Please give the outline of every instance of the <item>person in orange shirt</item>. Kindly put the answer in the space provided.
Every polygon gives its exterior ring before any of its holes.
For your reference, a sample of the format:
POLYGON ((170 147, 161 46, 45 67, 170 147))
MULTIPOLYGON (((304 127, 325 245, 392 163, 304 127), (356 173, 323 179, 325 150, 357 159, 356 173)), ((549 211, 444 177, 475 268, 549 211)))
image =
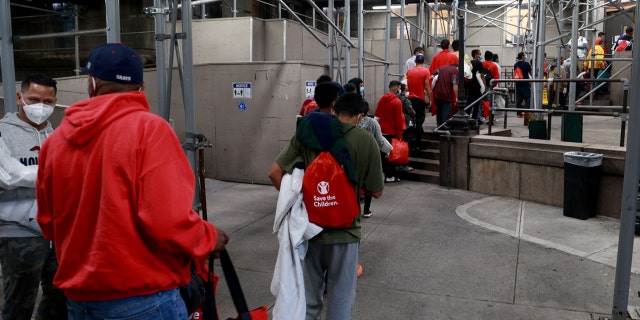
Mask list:
POLYGON ((426 109, 431 103, 430 99, 431 93, 431 88, 430 83, 431 75, 430 70, 424 67, 424 56, 420 54, 416 56, 416 66, 407 71, 407 84, 409 91, 409 95, 408 97, 415 112, 415 138, 410 148, 415 149, 420 148, 420 138, 424 132, 423 127, 426 117, 426 109))
MULTIPOLYGON (((402 140, 405 127, 406 127, 402 103, 397 94, 400 89, 401 83, 395 79, 389 82, 389 90, 380 98, 375 112, 375 116, 379 122, 383 137, 390 142, 394 138, 402 140)), ((398 182, 396 164, 391 163, 383 156, 382 161, 383 170, 385 177, 385 182, 398 182)), ((418 55, 415 62, 417 62, 420 55, 418 55)))
POLYGON ((444 65, 454 64, 458 64, 459 60, 458 56, 449 50, 450 45, 450 41, 447 39, 443 39, 440 46, 442 49, 442 51, 438 52, 432 59, 429 69, 430 73, 433 74, 439 68, 444 65))
MULTIPOLYGON (((488 51, 485 51, 484 59, 482 61, 483 67, 488 70, 491 74, 491 78, 495 80, 500 79, 500 73, 498 69, 498 66, 494 63, 493 62, 493 54, 491 51, 487 50, 488 51)), ((491 88, 497 87, 497 83, 493 83, 492 86, 490 83, 486 83, 487 86, 491 85, 491 88)))

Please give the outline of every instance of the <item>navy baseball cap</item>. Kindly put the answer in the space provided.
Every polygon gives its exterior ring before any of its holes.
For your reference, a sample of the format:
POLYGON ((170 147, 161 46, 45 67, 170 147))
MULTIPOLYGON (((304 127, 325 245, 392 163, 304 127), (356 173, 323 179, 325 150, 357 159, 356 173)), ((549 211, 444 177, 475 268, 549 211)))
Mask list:
POLYGON ((417 56, 416 54, 415 62, 418 63, 422 63, 426 60, 425 59, 424 55, 420 54, 418 54, 417 56))
POLYGON ((91 50, 85 70, 92 76, 107 81, 125 84, 141 84, 143 81, 143 69, 142 60, 139 54, 133 49, 121 43, 106 43, 95 47, 91 50))

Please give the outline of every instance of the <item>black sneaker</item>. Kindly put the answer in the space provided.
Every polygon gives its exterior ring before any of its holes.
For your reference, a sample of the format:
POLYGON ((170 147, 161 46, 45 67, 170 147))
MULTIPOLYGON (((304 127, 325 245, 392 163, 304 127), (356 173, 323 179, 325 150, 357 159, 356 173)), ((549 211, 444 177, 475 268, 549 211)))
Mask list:
POLYGON ((367 210, 367 211, 363 213, 363 218, 370 218, 372 216, 372 212, 371 210, 367 210))

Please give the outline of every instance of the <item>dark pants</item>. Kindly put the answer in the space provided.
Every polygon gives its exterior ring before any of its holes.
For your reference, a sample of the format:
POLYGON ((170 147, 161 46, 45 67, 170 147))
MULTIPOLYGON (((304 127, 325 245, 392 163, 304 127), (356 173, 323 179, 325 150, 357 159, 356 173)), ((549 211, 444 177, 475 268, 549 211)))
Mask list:
POLYGON ((528 86, 516 86, 515 100, 515 104, 516 108, 521 108, 530 109, 530 104, 531 88, 528 86), (524 106, 523 107, 522 102, 524 102, 524 106))
POLYGON ((435 103, 437 107, 437 113, 436 117, 437 121, 437 125, 439 126, 446 121, 451 117, 452 106, 452 102, 450 101, 441 100, 436 98, 435 103))
MULTIPOLYGON (((366 190, 364 192, 364 202, 363 213, 366 213, 371 210, 370 209, 372 198, 371 194, 366 190)), ((386 154, 381 152, 380 151, 380 156, 383 162, 384 162, 386 158, 386 154)))
MULTIPOLYGON (((566 94, 562 92, 560 94, 560 100, 559 105, 560 103, 560 108, 566 110, 568 109, 567 104, 567 99, 569 90, 569 86, 568 85, 566 89, 567 93, 566 94)), ((586 88, 585 83, 580 82, 576 82, 576 88, 575 99, 577 100, 582 92, 586 90, 586 88)))
POLYGON ((413 108, 416 113, 415 120, 415 127, 414 134, 415 132, 414 146, 411 147, 418 147, 422 136, 424 132, 423 125, 426 119, 426 109, 427 105, 426 102, 419 98, 408 98, 411 102, 413 108))
MULTIPOLYGON (((471 114, 470 114, 472 119, 480 119, 481 115, 481 109, 482 101, 478 102, 472 106, 471 110, 471 114)), ((471 105, 474 101, 478 100, 482 95, 479 91, 477 92, 470 92, 468 97, 467 98, 467 106, 471 105)))
MULTIPOLYGON (((396 166, 396 164, 389 162, 387 157, 385 155, 381 155, 382 157, 382 163, 383 171, 385 178, 387 178, 396 177, 397 173, 396 166)), ((390 142, 392 141, 390 140, 397 137, 393 135, 384 135, 382 136, 390 142)))
POLYGON ((42 287, 43 295, 37 313, 39 319, 67 319, 67 303, 63 292, 53 286, 53 279, 58 266, 55 251, 50 242, 41 237, 25 237, 23 238, 0 238, 0 263, 2 267, 4 302, 4 308, 2 312, 3 319, 31 319, 40 283, 42 287))

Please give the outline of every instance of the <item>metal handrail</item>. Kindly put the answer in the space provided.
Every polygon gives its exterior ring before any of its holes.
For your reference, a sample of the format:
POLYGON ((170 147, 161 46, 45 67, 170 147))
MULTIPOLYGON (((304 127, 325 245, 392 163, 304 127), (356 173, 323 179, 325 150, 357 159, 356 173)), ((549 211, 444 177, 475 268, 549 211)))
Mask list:
POLYGON ((626 115, 628 110, 627 101, 629 87, 627 78, 613 79, 600 79, 551 79, 552 81, 541 79, 518 79, 504 80, 496 79, 496 82, 524 82, 530 80, 530 82, 587 82, 622 82, 624 86, 623 89, 623 106, 606 106, 610 109, 621 109, 621 112, 580 111, 568 110, 546 109, 505 108, 495 109, 493 106, 493 100, 491 103, 491 111, 488 125, 490 134, 494 118, 493 111, 496 110, 505 111, 503 128, 507 129, 507 114, 512 111, 517 112, 546 113, 548 118, 546 140, 550 140, 552 117, 555 114, 577 114, 584 115, 607 116, 621 117, 621 123, 620 146, 624 147, 624 140, 626 129, 626 123, 627 119, 626 115))
MULTIPOLYGON (((490 104, 490 110, 488 125, 488 132, 491 134, 494 118, 494 112, 498 110, 505 112, 503 126, 506 130, 508 121, 508 112, 520 112, 543 113, 547 114, 548 119, 546 140, 550 140, 551 136, 551 130, 552 116, 555 114, 573 114, 588 115, 605 116, 622 117, 621 125, 620 146, 624 147, 624 140, 626 129, 627 114, 628 110, 627 101, 629 87, 627 78, 613 79, 609 78, 605 79, 598 78, 594 79, 557 79, 552 78, 548 79, 493 79, 490 81, 489 88, 481 97, 474 101, 464 108, 465 112, 481 101, 487 96, 491 95, 490 104), (501 83, 514 82, 540 82, 544 83, 565 82, 623 82, 623 106, 603 106, 603 108, 612 109, 620 109, 620 112, 612 111, 608 112, 592 111, 583 111, 548 109, 494 108, 494 95, 508 96, 508 93, 504 92, 506 88, 490 88, 493 83, 501 83)), ((450 131, 442 129, 453 116, 452 116, 434 129, 434 133, 446 133, 450 134, 450 131)))

